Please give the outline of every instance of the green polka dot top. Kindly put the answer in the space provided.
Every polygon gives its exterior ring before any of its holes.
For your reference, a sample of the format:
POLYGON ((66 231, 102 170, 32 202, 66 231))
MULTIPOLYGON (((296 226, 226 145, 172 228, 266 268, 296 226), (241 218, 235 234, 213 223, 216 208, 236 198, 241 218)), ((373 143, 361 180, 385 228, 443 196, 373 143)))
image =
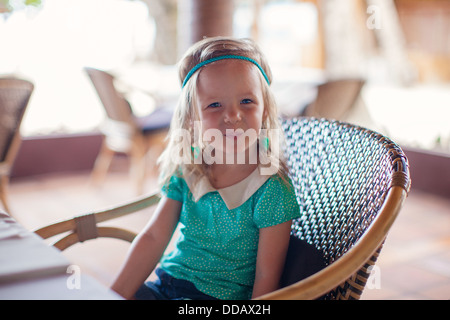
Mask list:
POLYGON ((172 176, 169 182, 162 190, 162 194, 169 198, 182 202, 177 241, 174 250, 162 258, 160 267, 175 278, 191 281, 201 292, 220 299, 231 299, 242 300, 251 298, 255 274, 259 229, 279 224, 300 216, 299 208, 291 182, 287 183, 277 176, 262 176, 257 169, 247 178, 233 186, 217 190, 212 187, 206 177, 195 183, 191 176, 172 176))

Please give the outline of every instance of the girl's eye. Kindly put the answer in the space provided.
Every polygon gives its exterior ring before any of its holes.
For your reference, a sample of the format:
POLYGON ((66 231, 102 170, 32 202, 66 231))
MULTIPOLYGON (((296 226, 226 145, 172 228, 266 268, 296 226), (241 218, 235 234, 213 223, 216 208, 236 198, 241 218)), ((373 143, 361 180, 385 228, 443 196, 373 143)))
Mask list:
POLYGON ((243 104, 248 104, 254 102, 250 99, 244 99, 240 102, 243 104))
POLYGON ((221 106, 219 102, 214 102, 216 103, 213 103, 209 105, 208 104, 208 108, 216 108, 221 106))

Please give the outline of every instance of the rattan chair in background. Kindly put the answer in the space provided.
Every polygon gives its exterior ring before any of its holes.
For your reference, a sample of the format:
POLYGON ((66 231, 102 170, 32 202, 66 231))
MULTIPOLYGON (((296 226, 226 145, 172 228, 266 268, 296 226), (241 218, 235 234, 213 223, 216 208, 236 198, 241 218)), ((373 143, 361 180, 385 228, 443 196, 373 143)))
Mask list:
POLYGON ((104 141, 94 166, 92 174, 93 181, 97 183, 103 181, 110 166, 112 160, 115 153, 124 153, 130 156, 131 163, 130 170, 132 176, 136 183, 137 193, 140 194, 143 192, 144 181, 149 163, 148 158, 151 151, 155 151, 153 158, 153 164, 155 164, 155 159, 159 153, 156 149, 161 149, 166 134, 171 122, 172 114, 171 109, 165 108, 156 108, 153 112, 146 116, 140 117, 135 116, 129 103, 124 97, 116 88, 114 82, 114 76, 107 72, 98 69, 86 67, 85 70, 91 80, 93 85, 106 112, 107 118, 101 130, 104 135, 104 141))
POLYGON ((348 78, 350 79, 342 79, 330 80, 318 86, 316 99, 302 111, 302 116, 320 118, 322 118, 345 121, 347 116, 351 113, 352 109, 355 105, 365 83, 365 80, 356 78, 354 79, 348 78))
POLYGON ((7 193, 11 171, 21 143, 20 126, 34 88, 34 84, 29 81, 23 79, 13 78, 0 78, 0 200, 3 204, 5 210, 10 214, 12 214, 9 206, 7 193))
MULTIPOLYGON (((293 222, 290 242, 284 272, 282 277, 283 288, 260 298, 262 299, 359 299, 370 274, 370 268, 375 262, 389 230, 401 208, 410 186, 408 162, 400 147, 386 137, 367 129, 341 122, 308 118, 296 118, 283 121, 283 127, 287 140, 286 155, 302 216, 293 222), (315 267, 307 265, 314 260, 315 267)), ((108 218, 120 216, 141 210, 155 204, 158 200, 158 195, 149 195, 118 207, 89 214, 90 218, 78 218, 92 221, 88 224, 89 232, 82 231, 83 236, 81 240, 95 237, 102 233, 95 230, 95 221, 100 222, 108 218)), ((76 234, 87 224, 69 220, 35 231, 45 238, 61 232, 71 231, 76 234)), ((71 235, 69 245, 80 240, 76 235, 71 235)), ((65 248, 65 244, 56 245, 65 248)))

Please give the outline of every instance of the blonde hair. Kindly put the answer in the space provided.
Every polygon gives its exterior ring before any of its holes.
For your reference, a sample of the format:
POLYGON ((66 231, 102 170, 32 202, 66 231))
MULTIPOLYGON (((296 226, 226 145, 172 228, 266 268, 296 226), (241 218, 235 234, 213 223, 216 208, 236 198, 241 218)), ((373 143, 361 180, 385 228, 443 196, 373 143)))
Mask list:
MULTIPOLYGON (((159 184, 162 186, 166 184, 172 175, 180 173, 180 164, 173 161, 173 155, 179 152, 180 148, 180 142, 176 140, 178 139, 177 130, 182 129, 190 132, 190 144, 187 148, 191 154, 189 156, 191 160, 195 156, 191 153, 191 144, 199 137, 194 137, 193 128, 193 123, 200 119, 198 113, 196 104, 197 90, 197 80, 200 72, 195 72, 186 84, 182 89, 177 106, 175 109, 168 136, 168 143, 166 148, 158 160, 161 172, 159 184)), ((180 84, 182 85, 188 73, 196 66, 200 63, 213 58, 226 55, 236 55, 253 59, 262 67, 270 83, 272 82, 272 74, 266 59, 264 55, 253 41, 249 39, 237 39, 229 37, 214 37, 203 39, 192 46, 185 54, 180 61, 178 67, 180 84)), ((282 143, 284 137, 281 133, 281 128, 278 116, 278 109, 274 97, 267 81, 261 73, 261 82, 263 93, 264 111, 266 115, 263 120, 261 129, 267 129, 269 141, 279 141, 282 143)), ((281 149, 274 154, 270 153, 272 157, 276 157, 277 167, 277 174, 284 179, 287 175, 286 164, 282 158, 281 149)), ((184 165, 190 171, 195 171, 203 175, 208 174, 208 165, 204 163, 198 164, 190 162, 184 165)))

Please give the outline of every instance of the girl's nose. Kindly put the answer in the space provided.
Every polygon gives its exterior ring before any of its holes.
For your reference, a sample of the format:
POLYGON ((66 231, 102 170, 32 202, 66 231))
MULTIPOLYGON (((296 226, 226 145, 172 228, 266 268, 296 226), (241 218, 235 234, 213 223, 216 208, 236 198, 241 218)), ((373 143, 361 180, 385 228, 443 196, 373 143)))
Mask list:
POLYGON ((224 121, 227 123, 234 124, 239 122, 240 120, 241 122, 241 116, 240 111, 238 106, 236 106, 232 105, 234 106, 229 106, 226 111, 224 121))

